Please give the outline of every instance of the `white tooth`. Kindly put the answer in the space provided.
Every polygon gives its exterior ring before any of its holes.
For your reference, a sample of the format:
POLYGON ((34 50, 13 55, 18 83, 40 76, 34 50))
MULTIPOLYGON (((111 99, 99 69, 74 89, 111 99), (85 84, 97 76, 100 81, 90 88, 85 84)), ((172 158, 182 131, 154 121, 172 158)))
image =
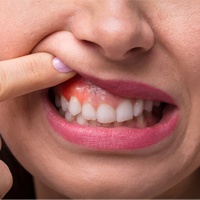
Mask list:
POLYGON ((81 113, 79 114, 78 114, 76 118, 76 122, 81 125, 87 125, 88 124, 87 120, 83 117, 81 113))
POLYGON ((70 112, 73 116, 75 116, 80 113, 82 108, 80 103, 78 99, 75 97, 73 95, 70 99, 68 108, 70 112))
POLYGON ((142 99, 138 99, 138 101, 137 99, 133 107, 133 115, 136 117, 142 114, 144 107, 144 101, 142 99))
POLYGON ((153 108, 153 101, 147 100, 146 102, 145 100, 144 106, 144 110, 148 111, 146 112, 151 112, 153 108))
POLYGON ((68 104, 69 104, 65 97, 63 96, 61 96, 61 101, 60 99, 62 109, 65 113, 66 112, 68 108, 68 104))
POLYGON ((89 103, 84 103, 82 107, 82 113, 83 117, 87 120, 96 120, 96 111, 93 106, 89 103))
POLYGON ((60 108, 61 107, 61 103, 60 99, 56 94, 55 99, 55 104, 57 108, 60 108))
POLYGON ((123 122, 129 120, 133 118, 133 113, 132 104, 130 100, 125 100, 121 102, 118 106, 116 110, 116 121, 119 122, 123 122))
POLYGON ((110 123, 115 121, 116 120, 115 113, 115 109, 113 109, 110 105, 106 104, 103 104, 99 105, 99 106, 97 110, 97 121, 101 123, 110 123))
POLYGON ((75 119, 76 118, 72 115, 71 114, 68 110, 65 114, 65 119, 70 122, 74 121, 75 119))
POLYGON ((161 103, 162 102, 156 101, 154 101, 153 104, 154 105, 157 107, 159 107, 161 103))

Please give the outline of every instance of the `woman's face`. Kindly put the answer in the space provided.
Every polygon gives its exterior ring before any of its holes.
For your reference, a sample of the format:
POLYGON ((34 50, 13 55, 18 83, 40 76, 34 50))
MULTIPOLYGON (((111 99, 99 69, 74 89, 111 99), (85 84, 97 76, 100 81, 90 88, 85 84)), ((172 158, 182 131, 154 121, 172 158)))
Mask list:
MULTIPOLYGON (((0 61, 42 51, 51 53, 59 58, 86 79, 105 90, 88 85, 89 89, 81 103, 88 102, 94 106, 97 112, 98 106, 105 104, 102 113, 108 113, 93 123, 84 122, 84 125, 79 125, 75 122, 67 122, 55 108, 55 104, 50 101, 46 91, 39 91, 14 99, 6 101, 0 104, 0 128, 2 135, 10 149, 23 166, 40 182, 62 195, 75 198, 152 198, 160 195, 173 187, 195 171, 200 166, 200 127, 199 123, 200 111, 200 87, 199 83, 200 71, 200 2, 188 0, 182 1, 169 0, 165 1, 125 0, 67 0, 46 0, 12 1, 0 1, 0 45, 0 61), (148 100, 152 103, 161 102, 161 106, 154 106, 153 111, 145 111, 127 122, 104 123, 104 119, 113 112, 117 112, 120 103, 124 103, 122 111, 119 118, 129 112, 128 106, 134 104, 138 98, 140 103, 148 100), (95 97, 90 91, 94 89, 99 91, 95 97)), ((77 83, 68 86, 67 95, 72 96, 76 95, 77 83)), ((58 93, 58 89, 54 89, 54 93, 58 93)))

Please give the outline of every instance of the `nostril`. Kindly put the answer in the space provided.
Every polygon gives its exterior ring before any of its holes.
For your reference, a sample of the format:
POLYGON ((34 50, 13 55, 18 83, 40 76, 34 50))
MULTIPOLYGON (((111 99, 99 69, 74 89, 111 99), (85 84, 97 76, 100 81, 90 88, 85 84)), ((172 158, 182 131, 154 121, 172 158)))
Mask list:
POLYGON ((111 42, 110 44, 109 41, 102 46, 98 43, 88 40, 83 40, 85 39, 81 40, 82 45, 83 45, 87 48, 91 50, 95 50, 96 51, 100 54, 102 54, 106 57, 112 60, 122 60, 128 58, 126 57, 138 56, 136 55, 141 54, 145 52, 147 51, 142 47, 138 46, 131 48, 128 50, 126 46, 124 50, 124 46, 122 45, 117 44, 117 42, 116 40, 116 45, 113 46, 111 42))
POLYGON ((89 47, 95 47, 100 46, 96 43, 88 40, 82 40, 81 42, 85 45, 89 47))
POLYGON ((94 52, 97 51, 101 54, 102 50, 103 50, 99 44, 88 40, 81 40, 82 45, 85 47, 86 47, 86 48, 89 52, 92 51, 94 52))
POLYGON ((127 51, 126 54, 130 54, 141 53, 143 50, 144 49, 140 47, 136 47, 134 48, 133 48, 127 51))

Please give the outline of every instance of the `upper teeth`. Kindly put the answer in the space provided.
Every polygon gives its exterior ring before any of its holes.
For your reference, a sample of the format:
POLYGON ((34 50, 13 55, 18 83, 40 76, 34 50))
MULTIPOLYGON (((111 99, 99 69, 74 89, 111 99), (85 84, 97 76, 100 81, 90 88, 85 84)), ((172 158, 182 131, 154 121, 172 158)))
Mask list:
POLYGON ((82 106, 82 113, 83 117, 87 120, 96 120, 96 112, 93 106, 89 103, 84 103, 82 106))
MULTIPOLYGON (((81 111, 82 109, 81 105, 79 101, 76 97, 72 96, 70 99, 68 107, 69 112, 74 116, 78 115, 81 111)), ((61 101, 62 107, 64 106, 61 101)), ((67 100, 66 101, 67 103, 67 100)))
POLYGON ((82 125, 87 123, 89 121, 95 121, 98 123, 104 124, 113 123, 119 123, 131 120, 136 117, 137 121, 141 122, 141 118, 143 121, 143 112, 146 111, 150 113, 151 113, 154 105, 159 107, 160 102, 140 99, 134 100, 126 99, 122 100, 116 108, 114 108, 110 105, 104 102, 102 103, 96 108, 90 103, 88 102, 84 102, 81 106, 81 104, 78 99, 74 96, 72 96, 68 102, 64 96, 60 96, 60 102, 58 97, 55 98, 57 108, 58 107, 60 107, 62 115, 64 115, 67 121, 74 121, 76 118, 76 122, 82 125))
POLYGON ((127 121, 133 118, 134 112, 134 110, 132 104, 130 100, 125 100, 121 102, 118 106, 115 112, 116 112, 116 121, 119 122, 127 121))
POLYGON ((105 104, 100 104, 98 107, 96 114, 97 118, 97 121, 101 123, 111 123, 115 121, 116 121, 116 112, 114 108, 111 108, 113 107, 109 105, 104 103, 105 104))

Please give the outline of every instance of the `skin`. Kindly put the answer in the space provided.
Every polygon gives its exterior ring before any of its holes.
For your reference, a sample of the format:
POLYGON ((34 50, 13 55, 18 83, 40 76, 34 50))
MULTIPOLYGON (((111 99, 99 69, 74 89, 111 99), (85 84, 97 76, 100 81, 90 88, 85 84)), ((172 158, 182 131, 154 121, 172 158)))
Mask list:
MULTIPOLYGON (((66 197, 73 198, 199 198, 199 184, 200 177, 199 173, 200 159, 200 128, 199 123, 200 109, 200 87, 198 83, 200 75, 200 44, 199 40, 200 30, 200 2, 195 0, 186 0, 182 1, 174 0, 163 1, 153 0, 149 1, 141 0, 101 0, 97 1, 89 0, 71 0, 19 1, 6 0, 8 1, 0 1, 0 8, 4 8, 0 13, 0 42, 1 46, 0 53, 0 60, 3 61, 21 57, 29 54, 43 52, 55 55, 70 66, 73 70, 102 78, 133 80, 143 82, 160 89, 171 95, 175 100, 180 113, 180 120, 174 134, 175 136, 167 145, 159 144, 143 151, 118 153, 98 152, 78 147, 54 136, 54 132, 47 122, 43 107, 43 89, 12 99, 8 99, 0 104, 0 128, 2 135, 12 152, 24 167, 34 176, 37 196, 39 198, 62 198, 66 197)), ((56 82, 37 89, 35 82, 31 84, 35 90, 54 85, 56 82)), ((56 80, 62 82, 69 78, 65 74, 65 78, 56 80)), ((46 62, 49 67, 51 58, 46 62)), ((24 93, 31 90, 26 89, 24 93)), ((4 99, 11 97, 7 95, 4 99)), ((5 168, 0 172, 4 173, 5 168)), ((43 78, 48 80, 48 76, 43 78)))

